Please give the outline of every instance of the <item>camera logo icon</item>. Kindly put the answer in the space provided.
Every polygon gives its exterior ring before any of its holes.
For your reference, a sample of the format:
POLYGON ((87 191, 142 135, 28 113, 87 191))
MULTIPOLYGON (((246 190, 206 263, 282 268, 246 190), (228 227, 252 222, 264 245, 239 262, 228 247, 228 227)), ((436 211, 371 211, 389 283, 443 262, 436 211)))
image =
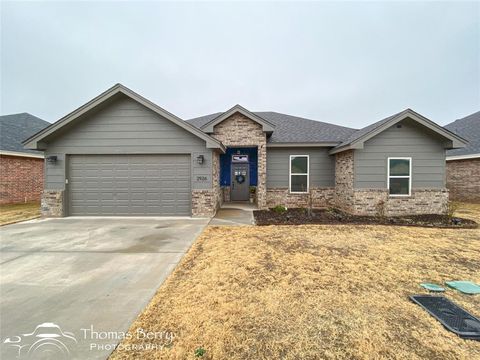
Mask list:
POLYGON ((17 359, 66 359, 70 358, 72 350, 76 347, 77 341, 73 333, 64 331, 56 323, 43 323, 35 327, 33 332, 19 335, 7 338, 3 341, 4 345, 8 345, 17 349, 17 359))

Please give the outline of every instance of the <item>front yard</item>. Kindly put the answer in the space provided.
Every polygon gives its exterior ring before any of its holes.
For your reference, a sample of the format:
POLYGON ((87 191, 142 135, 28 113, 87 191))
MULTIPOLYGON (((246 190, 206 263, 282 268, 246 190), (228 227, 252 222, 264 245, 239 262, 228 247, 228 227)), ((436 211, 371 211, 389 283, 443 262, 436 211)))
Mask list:
POLYGON ((37 202, 33 202, 31 203, 20 204, 4 205, 0 205, 0 226, 36 218, 40 216, 40 204, 37 202))
MULTIPOLYGON (((420 359, 480 359, 480 342, 463 340, 444 329, 442 325, 408 299, 409 294, 424 293, 418 284, 424 281, 443 283, 448 280, 470 280, 480 283, 480 230, 352 225, 304 225, 300 226, 228 227, 209 227, 195 243, 176 270, 162 286, 145 310, 133 324, 130 331, 173 332, 176 338, 163 350, 116 350, 111 359, 194 358, 205 350, 202 358, 229 359, 360 359, 383 358, 420 359)), ((445 295, 478 317, 480 313, 480 296, 463 295, 448 289, 445 295)), ((459 211, 460 216, 480 219, 480 205, 468 205, 459 211)), ((138 346, 152 341, 134 338, 123 342, 122 346, 138 346)))

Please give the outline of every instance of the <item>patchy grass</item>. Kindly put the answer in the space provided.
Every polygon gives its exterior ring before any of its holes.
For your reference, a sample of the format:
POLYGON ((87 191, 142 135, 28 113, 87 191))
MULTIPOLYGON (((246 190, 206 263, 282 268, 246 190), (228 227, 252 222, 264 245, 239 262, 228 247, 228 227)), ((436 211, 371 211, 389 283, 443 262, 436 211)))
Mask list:
POLYGON ((478 223, 480 223, 480 204, 478 203, 467 203, 457 202, 458 208, 453 215, 466 218, 471 219, 477 222, 478 223))
POLYGON ((6 205, 0 205, 0 226, 21 221, 23 221, 39 217, 40 215, 40 205, 38 202, 18 204, 6 205))
MULTIPOLYGON (((140 329, 153 332, 172 331, 175 335, 174 343, 162 350, 140 351, 126 350, 113 352, 111 359, 162 359, 196 359, 201 348, 204 352, 202 359, 361 359, 384 358, 409 359, 480 359, 480 342, 461 339, 448 331, 421 308, 408 299, 408 295, 425 292, 418 284, 424 281, 442 283, 447 280, 462 279, 480 282, 480 229, 440 229, 357 225, 302 225, 298 226, 230 227, 208 227, 129 330, 134 332, 140 329)), ((468 296, 449 289, 445 295, 473 314, 480 316, 480 296, 468 296)), ((477 220, 480 218, 480 205, 466 206, 458 212, 477 220)), ((121 346, 145 346, 156 341, 134 338, 123 342, 121 346)))

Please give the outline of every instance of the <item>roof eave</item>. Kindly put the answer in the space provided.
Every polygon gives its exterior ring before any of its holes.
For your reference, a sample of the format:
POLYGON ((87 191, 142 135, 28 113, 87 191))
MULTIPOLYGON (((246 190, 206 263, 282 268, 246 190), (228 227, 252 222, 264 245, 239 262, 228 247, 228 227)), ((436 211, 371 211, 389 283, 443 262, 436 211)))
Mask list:
POLYGON ((262 126, 262 131, 270 134, 274 131, 275 127, 273 124, 259 116, 242 107, 242 106, 237 104, 233 107, 225 112, 219 115, 199 128, 206 133, 214 133, 214 126, 220 123, 237 112, 249 118, 253 121, 257 122, 258 124, 262 126))
POLYGON ((7 156, 25 157, 30 158, 38 158, 43 159, 45 155, 41 154, 36 154, 27 152, 11 151, 4 150, 0 150, 0 155, 7 156))
POLYGON ((447 156, 446 159, 447 161, 464 160, 480 158, 480 153, 474 153, 474 154, 456 155, 451 156, 447 156))
POLYGON ((359 149, 363 148, 366 141, 377 135, 390 127, 403 120, 410 118, 447 139, 451 141, 451 145, 445 148, 449 149, 453 149, 466 147, 468 141, 457 135, 410 109, 407 109, 380 126, 368 132, 352 142, 338 147, 331 150, 329 154, 335 154, 344 151, 354 149, 359 149))
POLYGON ((340 144, 338 143, 340 142, 268 142, 266 147, 320 147, 334 147, 340 144))

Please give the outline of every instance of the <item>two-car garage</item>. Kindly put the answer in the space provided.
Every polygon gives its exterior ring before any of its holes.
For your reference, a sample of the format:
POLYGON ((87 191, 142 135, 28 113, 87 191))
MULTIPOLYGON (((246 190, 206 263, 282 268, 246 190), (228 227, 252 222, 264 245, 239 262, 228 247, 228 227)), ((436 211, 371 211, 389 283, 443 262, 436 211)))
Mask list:
POLYGON ((217 139, 163 109, 120 84, 116 85, 25 141, 26 148, 45 151, 45 175, 41 211, 43 216, 53 217, 74 216, 211 216, 217 206, 214 185, 214 154, 226 152, 224 145, 217 139))
POLYGON ((72 155, 68 156, 67 187, 68 215, 74 216, 83 215, 113 215, 117 216, 128 215, 189 216, 191 212, 191 192, 190 155, 160 155, 72 155))

